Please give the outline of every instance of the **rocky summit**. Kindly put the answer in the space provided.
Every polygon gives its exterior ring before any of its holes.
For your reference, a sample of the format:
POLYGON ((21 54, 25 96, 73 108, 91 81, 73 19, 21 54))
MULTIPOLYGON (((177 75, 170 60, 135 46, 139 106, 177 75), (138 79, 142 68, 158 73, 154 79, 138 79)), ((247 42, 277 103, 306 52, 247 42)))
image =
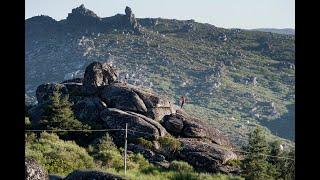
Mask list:
MULTIPOLYGON (((198 169, 210 172, 232 172, 237 170, 228 166, 226 162, 239 158, 233 151, 233 145, 224 134, 214 127, 197 118, 190 115, 172 102, 154 92, 148 92, 141 88, 118 80, 115 71, 112 66, 98 62, 94 62, 87 66, 83 79, 70 80, 60 83, 49 83, 41 85, 37 88, 37 99, 39 103, 30 109, 29 113, 32 123, 37 123, 42 112, 40 109, 46 104, 51 103, 47 97, 56 92, 62 94, 59 98, 67 98, 72 104, 72 108, 77 118, 82 122, 99 124, 102 129, 124 129, 126 124, 128 124, 128 139, 134 139, 143 138, 152 142, 154 147, 149 149, 138 144, 133 141, 128 143, 128 150, 133 152, 140 153, 152 163, 162 167, 167 167, 168 162, 176 159, 185 161, 192 165, 198 169), (175 137, 181 144, 181 149, 174 153, 169 155, 164 152, 158 151, 159 147, 159 140, 166 137, 175 137)), ((110 131, 109 134, 113 137, 113 141, 122 148, 124 140, 124 131, 110 131)), ((87 172, 76 172, 65 179, 75 179, 79 173, 93 175, 87 172)))

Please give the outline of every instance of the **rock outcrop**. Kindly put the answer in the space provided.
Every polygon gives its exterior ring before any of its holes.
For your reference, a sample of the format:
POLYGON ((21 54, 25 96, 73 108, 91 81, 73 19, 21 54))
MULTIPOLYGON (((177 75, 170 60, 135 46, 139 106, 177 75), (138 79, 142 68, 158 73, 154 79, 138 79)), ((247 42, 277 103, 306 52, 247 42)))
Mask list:
POLYGON ((200 170, 204 170, 210 172, 219 172, 224 169, 223 168, 223 167, 228 160, 232 160, 237 158, 237 155, 231 151, 231 150, 217 144, 209 142, 202 141, 192 138, 179 138, 179 140, 182 144, 182 149, 179 154, 179 158, 180 158, 185 161, 192 165, 196 168, 200 170))
POLYGON ((97 97, 85 97, 84 99, 77 102, 73 107, 74 113, 77 118, 83 121, 99 123, 100 121, 100 113, 106 106, 107 108, 106 104, 97 97))
POLYGON ((114 69, 109 65, 105 63, 103 64, 99 62, 94 62, 87 66, 87 67, 84 74, 83 84, 85 88, 86 93, 91 94, 95 94, 93 93, 97 92, 97 87, 110 84, 114 82, 117 78, 117 75, 114 69))
POLYGON ((32 158, 26 157, 25 160, 25 180, 49 180, 48 174, 42 166, 38 164, 36 160, 32 158))
MULTIPOLYGON (((128 128, 130 128, 130 131, 128 131, 128 136, 135 138, 143 137, 143 138, 151 140, 155 140, 167 134, 166 130, 157 122, 143 115, 136 113, 128 111, 123 111, 118 109, 112 108, 108 108, 101 112, 100 116, 101 118, 104 122, 106 127, 108 127, 114 129, 125 129, 125 124, 128 123, 128 128)), ((123 137, 124 131, 118 131, 111 134, 115 134, 116 139, 114 138, 115 141, 118 141, 123 142, 123 137)))
POLYGON ((170 134, 171 134, 178 137, 190 138, 209 139, 211 142, 220 145, 227 146, 231 145, 227 137, 225 136, 217 129, 200 120, 187 115, 186 114, 176 113, 177 114, 166 115, 163 119, 162 124, 170 134))
POLYGON ((65 176, 64 180, 125 180, 125 179, 117 175, 116 175, 109 173, 93 170, 77 170, 70 173, 66 178, 65 176))
POLYGON ((164 158, 166 157, 162 155, 151 150, 136 144, 131 143, 129 144, 128 145, 128 150, 132 151, 133 152, 142 154, 149 162, 159 167, 166 168, 170 167, 169 166, 169 162, 164 158))
POLYGON ((39 86, 38 87, 36 91, 36 96, 38 103, 43 103, 49 100, 49 97, 53 95, 54 92, 59 93, 61 96, 61 98, 68 98, 68 91, 66 87, 62 84, 54 83, 50 83, 52 84, 46 83, 48 84, 43 84, 39 86))
POLYGON ((131 29, 132 27, 132 29, 135 33, 140 34, 141 32, 141 28, 140 23, 139 25, 135 17, 135 16, 132 11, 130 7, 127 6, 125 9, 125 11, 126 17, 125 15, 128 24, 131 29))
MULTIPOLYGON (((232 151, 232 146, 227 137, 222 134, 219 130, 200 120, 191 116, 166 99, 152 92, 147 92, 139 87, 117 81, 117 76, 112 67, 102 63, 92 62, 86 69, 83 80, 77 79, 66 81, 60 84, 56 83, 40 85, 37 90, 37 98, 40 103, 28 111, 32 124, 38 122, 43 112, 43 108, 49 103, 48 98, 55 92, 60 93, 72 103, 72 109, 78 120, 90 125, 99 125, 95 127, 114 129, 108 133, 113 137, 115 145, 123 146, 125 129, 125 125, 128 124, 128 138, 130 138, 128 150, 133 152, 140 153, 152 163, 158 166, 167 168, 170 164, 167 160, 177 159, 184 160, 195 167, 206 171, 215 172, 225 172, 234 171, 230 167, 226 165, 226 161, 238 158, 232 151), (181 149, 170 155, 170 157, 161 150, 158 142, 159 138, 166 136, 175 136, 182 144, 181 149), (153 143, 153 147, 150 149, 139 144, 135 144, 137 138, 142 138, 153 143)), ((88 172, 77 171, 67 179, 79 177, 96 177, 92 171, 88 172)))
POLYGON ((107 107, 117 108, 122 110, 126 110, 135 112, 143 114, 153 119, 161 120, 164 115, 175 113, 176 107, 169 101, 155 94, 149 93, 142 90, 135 86, 128 84, 119 83, 115 83, 104 87, 100 92, 101 99, 109 106, 107 107))
POLYGON ((101 92, 101 99, 105 102, 106 102, 108 106, 115 108, 119 108, 118 109, 131 111, 144 114, 148 111, 147 110, 146 106, 141 98, 129 87, 122 84, 117 84, 109 86, 105 86, 101 92))
POLYGON ((76 8, 72 9, 72 12, 67 15, 66 22, 65 21, 67 28, 71 31, 76 31, 89 32, 87 31, 96 32, 100 32, 104 30, 106 25, 104 23, 102 20, 102 18, 98 17, 94 12, 84 7, 83 3, 82 5, 76 8))

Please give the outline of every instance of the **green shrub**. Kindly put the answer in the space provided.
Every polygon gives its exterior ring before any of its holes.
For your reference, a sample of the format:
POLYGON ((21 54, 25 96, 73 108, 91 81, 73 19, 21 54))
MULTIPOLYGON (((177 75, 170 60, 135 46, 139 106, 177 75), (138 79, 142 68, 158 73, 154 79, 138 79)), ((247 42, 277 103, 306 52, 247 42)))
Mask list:
POLYGON ((141 169, 141 173, 155 175, 159 175, 160 173, 160 169, 159 168, 152 165, 149 166, 141 169))
POLYGON ((178 173, 174 173, 174 175, 169 179, 174 180, 197 180, 199 179, 195 173, 185 172, 180 172, 178 173))
POLYGON ((226 165, 235 166, 240 166, 241 165, 241 161, 238 159, 233 159, 228 161, 227 160, 226 165))
POLYGON ((181 142, 175 138, 170 136, 166 136, 164 137, 160 137, 158 140, 162 152, 167 154, 174 153, 180 150, 181 148, 181 142))
POLYGON ((28 129, 30 128, 31 124, 29 117, 25 117, 25 128, 28 129))
POLYGON ((129 154, 128 157, 128 169, 140 169, 138 170, 146 168, 150 166, 149 162, 142 156, 144 155, 134 153, 133 154, 129 154))
POLYGON ((114 168, 117 170, 119 170, 123 168, 123 158, 120 152, 114 144, 112 139, 110 135, 107 133, 102 137, 101 137, 97 143, 93 145, 88 147, 89 154, 93 156, 98 166, 99 166, 104 169, 107 168, 114 168))
MULTIPOLYGON (((111 137, 107 132, 97 143, 89 146, 88 149, 89 154, 93 157, 98 167, 105 169, 113 168, 117 171, 123 170, 124 168, 124 160, 123 153, 124 153, 122 148, 118 149, 113 142, 112 138, 111 137)), ((141 169, 149 166, 149 164, 147 160, 140 154, 132 153, 134 154, 128 154, 127 159, 127 169, 141 169)))
POLYGON ((140 137, 136 139, 137 143, 138 144, 144 147, 144 148, 152 150, 153 149, 153 145, 151 141, 147 140, 142 137, 140 137))
POLYGON ((199 173, 198 179, 205 180, 243 180, 245 179, 239 176, 235 176, 222 174, 219 173, 215 174, 201 173, 200 175, 199 173))
POLYGON ((93 158, 89 156, 85 149, 78 146, 75 142, 71 141, 66 141, 60 140, 56 134, 51 134, 44 132, 40 134, 40 138, 36 141, 34 134, 28 135, 26 136, 29 137, 26 142, 26 147, 25 152, 27 157, 32 157, 36 159, 49 173, 55 174, 66 175, 76 169, 93 168, 94 166, 93 158))
POLYGON ((36 141, 36 134, 34 133, 25 133, 25 142, 28 143, 34 143, 32 142, 36 141))
POLYGON ((193 171, 193 167, 186 162, 182 161, 178 161, 174 160, 175 161, 172 161, 169 167, 170 170, 181 172, 191 172, 193 171))

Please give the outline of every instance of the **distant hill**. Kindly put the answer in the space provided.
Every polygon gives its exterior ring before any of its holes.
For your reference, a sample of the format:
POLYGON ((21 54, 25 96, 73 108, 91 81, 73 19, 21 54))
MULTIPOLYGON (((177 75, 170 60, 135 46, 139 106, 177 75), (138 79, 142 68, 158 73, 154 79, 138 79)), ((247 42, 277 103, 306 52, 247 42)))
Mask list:
POLYGON ((274 139, 275 135, 292 140, 294 136, 294 115, 293 107, 295 102, 295 37, 291 35, 261 32, 249 30, 220 28, 210 24, 199 23, 192 20, 181 20, 157 18, 135 18, 131 11, 127 10, 125 14, 119 14, 109 17, 99 17, 93 12, 82 6, 72 10, 66 19, 57 21, 48 16, 36 16, 26 20, 26 49, 25 53, 26 73, 26 92, 29 96, 33 96, 38 85, 49 82, 60 82, 72 78, 82 77, 86 66, 94 61, 107 61, 119 68, 119 79, 135 85, 154 89, 160 94, 165 94, 177 102, 182 94, 187 98, 185 110, 211 123, 229 135, 230 139, 239 144, 243 144, 247 138, 247 133, 254 129, 256 124, 265 124, 274 135, 268 133, 270 139, 274 139), (273 123, 263 123, 273 121, 273 123))
POLYGON ((268 32, 280 34, 293 35, 295 35, 295 29, 289 28, 280 29, 272 28, 260 28, 256 29, 250 29, 254 31, 268 32))

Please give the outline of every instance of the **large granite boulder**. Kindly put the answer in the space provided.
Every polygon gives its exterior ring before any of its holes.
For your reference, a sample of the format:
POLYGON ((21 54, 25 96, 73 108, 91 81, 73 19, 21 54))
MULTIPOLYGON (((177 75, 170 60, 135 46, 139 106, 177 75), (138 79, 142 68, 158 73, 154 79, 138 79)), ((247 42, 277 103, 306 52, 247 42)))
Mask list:
POLYGON ((75 78, 73 79, 69 79, 62 82, 62 84, 67 83, 81 83, 82 85, 83 81, 83 78, 75 78))
POLYGON ((99 86, 107 85, 112 83, 117 80, 117 75, 114 69, 109 65, 106 63, 94 62, 92 63, 86 67, 84 75, 83 84, 85 87, 87 93, 89 94, 93 94, 96 92, 97 92, 99 86))
POLYGON ((85 96, 87 95, 85 89, 85 88, 82 83, 73 82, 69 82, 67 83, 63 83, 63 84, 67 89, 70 96, 85 96))
POLYGON ((82 121, 88 121, 97 123, 100 122, 100 112, 107 107, 105 103, 98 98, 99 97, 85 97, 81 100, 74 104, 72 108, 76 118, 82 121))
POLYGON ((109 85, 104 87, 101 92, 101 99, 109 106, 107 107, 117 108, 122 110, 131 111, 144 114, 148 111, 143 101, 129 86, 125 86, 124 84, 120 83, 114 83, 116 84, 109 85))
POLYGON ((146 159, 150 160, 155 154, 155 152, 140 145, 139 144, 129 143, 127 149, 128 147, 128 150, 133 152, 135 153, 139 153, 143 155, 146 159))
POLYGON ((199 140, 192 138, 179 138, 179 142, 180 141, 182 145, 181 149, 178 154, 179 158, 187 162, 192 165, 197 169, 202 170, 209 172, 222 172, 226 169, 228 169, 224 166, 228 166, 225 163, 230 160, 237 159, 237 155, 227 148, 213 143, 199 140))
POLYGON ((64 180, 123 180, 126 179, 120 176, 105 172, 94 170, 75 170, 66 177, 65 176, 64 180))
POLYGON ((175 113, 177 107, 169 101, 153 93, 143 91, 143 90, 135 86, 129 84, 119 83, 114 83, 104 87, 100 92, 101 99, 107 103, 108 107, 118 108, 118 109, 140 113, 149 117, 156 120, 161 120, 164 115, 175 113))
POLYGON ((67 88, 66 89, 65 85, 57 83, 46 83, 48 84, 43 84, 39 86, 38 87, 36 91, 36 96, 38 103, 43 103, 49 100, 50 100, 50 96, 51 96, 55 93, 59 93, 61 96, 61 98, 68 98, 69 96, 67 88))
POLYGON ((25 180, 49 180, 48 175, 44 168, 40 165, 37 162, 34 158, 25 157, 25 180))
POLYGON ((131 85, 128 86, 142 99, 144 103, 147 108, 147 112, 146 116, 147 116, 155 120, 159 121, 166 115, 168 115, 176 112, 176 108, 177 109, 179 108, 168 100, 154 93, 148 92, 146 92, 138 88, 131 85))
POLYGON ((177 111, 179 112, 175 114, 167 115, 163 117, 163 121, 161 123, 166 129, 169 133, 175 136, 189 138, 193 138, 208 139, 214 143, 218 144, 219 145, 229 146, 231 144, 230 143, 227 137, 222 134, 219 130, 200 120, 190 116, 185 113, 179 113, 183 111, 177 111))
MULTIPOLYGON (((133 138, 137 138, 142 137, 146 139, 153 140, 155 140, 167 134, 166 130, 157 122, 143 115, 136 113, 128 111, 124 111, 114 108, 107 108, 100 113, 100 117, 104 123, 106 127, 113 129, 125 129, 125 124, 128 123, 128 129, 130 129, 128 132, 128 137, 133 138)), ((110 131, 110 134, 114 136, 114 140, 117 141, 123 142, 124 135, 124 131, 110 131)))

